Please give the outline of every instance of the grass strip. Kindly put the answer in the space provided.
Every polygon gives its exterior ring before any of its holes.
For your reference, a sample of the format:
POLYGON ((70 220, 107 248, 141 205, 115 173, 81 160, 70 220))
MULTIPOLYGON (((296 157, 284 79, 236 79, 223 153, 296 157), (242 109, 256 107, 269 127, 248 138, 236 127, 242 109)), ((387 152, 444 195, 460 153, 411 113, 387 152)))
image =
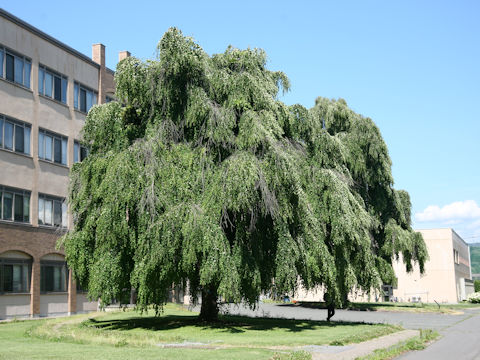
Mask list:
POLYGON ((295 351, 287 354, 283 353, 276 353, 268 360, 311 360, 312 358, 312 354, 306 351, 301 350, 303 351, 295 351))
POLYGON ((362 357, 357 358, 356 360, 387 360, 396 358, 402 354, 410 351, 421 350, 425 349, 427 345, 437 339, 440 333, 429 329, 425 330, 420 330, 420 335, 399 343, 388 348, 375 350, 372 354, 362 357))

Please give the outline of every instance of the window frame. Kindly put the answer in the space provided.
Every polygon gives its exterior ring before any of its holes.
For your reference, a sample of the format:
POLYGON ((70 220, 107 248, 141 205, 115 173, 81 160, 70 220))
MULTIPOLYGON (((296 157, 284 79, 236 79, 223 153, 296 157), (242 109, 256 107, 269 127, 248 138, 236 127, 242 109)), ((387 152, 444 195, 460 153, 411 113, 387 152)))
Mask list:
POLYGON ((74 109, 83 113, 87 114, 91 107, 98 104, 98 92, 78 82, 79 81, 74 81, 74 109), (82 107, 82 100, 81 95, 83 90, 85 93, 85 111, 82 107), (87 101, 89 93, 91 94, 92 98, 91 106, 88 108, 88 101, 87 101))
POLYGON ((66 199, 61 197, 49 195, 48 194, 38 193, 38 225, 40 226, 57 228, 64 229, 68 229, 68 209, 66 199), (52 223, 46 223, 45 202, 51 202, 50 217, 52 223), (60 222, 56 224, 55 214, 56 204, 60 209, 60 222), (44 212, 43 213, 43 220, 40 215, 40 211, 44 212), (42 202, 42 206, 40 205, 42 202))
MULTIPOLYGON (((66 261, 50 260, 40 260, 40 294, 57 293, 64 293, 68 292, 69 270, 66 261), (61 278, 60 280, 64 288, 59 289, 55 290, 55 287, 53 290, 45 290, 46 285, 46 281, 45 277, 46 272, 45 268, 47 267, 60 268, 60 271, 64 271, 65 277, 64 279, 61 278)), ((51 282, 54 283, 54 277, 51 282)))
POLYGON ((38 93, 43 96, 61 103, 67 106, 68 92, 68 77, 44 65, 39 64, 38 77, 39 77, 38 88, 38 93), (52 76, 52 85, 51 95, 46 94, 46 73, 52 76), (56 91, 55 78, 58 78, 60 81, 60 99, 56 99, 56 91), (40 84, 41 80, 40 79, 42 73, 42 84, 40 84))
POLYGON ((28 259, 4 258, 0 257, 0 294, 30 294, 31 283, 32 265, 32 259, 28 259), (4 267, 9 265, 13 266, 17 265, 21 265, 22 272, 21 279, 24 279, 23 273, 24 269, 23 265, 27 265, 27 273, 26 278, 28 283, 21 286, 26 290, 14 291, 12 283, 12 291, 5 291, 5 272, 4 267))
POLYGON ((27 156, 31 156, 32 150, 31 152, 32 138, 31 140, 32 132, 32 124, 12 118, 2 114, 0 114, 0 149, 19 154, 22 154, 27 156), (5 127, 7 122, 13 125, 12 132, 12 145, 11 149, 5 146, 5 127), (16 135, 17 128, 23 128, 23 151, 17 150, 17 133, 16 135), (26 129, 28 129, 28 136, 26 136, 26 129), (28 147, 28 152, 25 151, 27 147, 28 147))
POLYGON ((0 64, 1 67, 0 72, 0 78, 1 78, 9 82, 14 83, 27 89, 31 89, 32 81, 31 82, 32 74, 32 59, 26 56, 22 55, 17 52, 12 50, 7 47, 0 45, 0 57, 1 55, 0 64), (7 76, 7 55, 13 57, 13 77, 7 76), (17 61, 21 61, 22 65, 22 69, 21 80, 20 82, 15 79, 19 75, 15 70, 17 61), (28 64, 28 66, 25 65, 28 64))
POLYGON ((456 264, 460 264, 459 255, 459 254, 458 250, 454 249, 453 248, 454 255, 453 253, 454 257, 454 263, 456 264))
POLYGON ((82 145, 80 141, 76 140, 74 140, 74 156, 73 161, 74 165, 76 163, 81 162, 88 156, 89 152, 88 147, 82 145), (82 156, 82 151, 86 152, 85 153, 85 156, 82 156))
POLYGON ((68 166, 68 137, 39 127, 38 134, 38 158, 44 161, 64 166, 68 166), (52 138, 51 147, 51 159, 46 158, 47 150, 45 139, 46 135, 47 136, 52 138), (55 140, 60 141, 60 162, 56 161, 55 140), (41 152, 40 150, 40 146, 44 146, 41 152), (42 141, 39 140, 42 136, 42 141), (65 144, 65 149, 63 148, 65 144))
POLYGON ((0 220, 2 221, 15 223, 22 224, 31 224, 31 218, 30 214, 31 210, 31 191, 4 186, 0 185, 0 220), (12 194, 11 203, 11 218, 4 218, 4 213, 5 207, 4 203, 5 193, 12 194), (16 214, 15 210, 16 206, 16 200, 17 196, 22 196, 22 212, 23 222, 15 219, 16 214), (25 209, 26 205, 25 200, 28 196, 28 207, 26 214, 25 209))

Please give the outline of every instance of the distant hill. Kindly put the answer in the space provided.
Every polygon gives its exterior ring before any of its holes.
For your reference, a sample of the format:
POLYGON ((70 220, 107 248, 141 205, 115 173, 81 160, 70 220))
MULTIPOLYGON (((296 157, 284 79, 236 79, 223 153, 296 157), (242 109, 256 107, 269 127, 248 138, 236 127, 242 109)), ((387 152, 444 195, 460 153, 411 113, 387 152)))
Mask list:
POLYGON ((472 274, 480 274, 480 243, 476 243, 474 244, 470 244, 471 265, 471 268, 472 274))

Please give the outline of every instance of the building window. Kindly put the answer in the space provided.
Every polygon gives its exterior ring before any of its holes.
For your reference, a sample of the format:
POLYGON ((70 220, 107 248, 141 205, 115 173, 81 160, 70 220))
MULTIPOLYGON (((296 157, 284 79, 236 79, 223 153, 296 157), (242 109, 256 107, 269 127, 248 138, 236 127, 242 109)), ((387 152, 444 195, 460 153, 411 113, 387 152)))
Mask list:
POLYGON ((459 260, 459 255, 458 251, 454 249, 453 251, 454 255, 454 260, 455 264, 459 264, 460 263, 459 260))
POLYGON ((97 105, 97 93, 90 89, 85 87, 75 81, 74 86, 74 108, 83 112, 87 113, 93 105, 97 105))
POLYGON ((77 141, 74 141, 74 163, 80 162, 84 160, 88 155, 88 149, 82 145, 77 141))
POLYGON ((31 129, 31 125, 20 121, 9 118, 0 114, 0 148, 17 152, 25 154, 30 156, 30 145, 31 129))
POLYGON ((67 228, 67 205, 64 199, 41 194, 39 194, 38 217, 38 221, 39 225, 53 226, 67 228))
POLYGON ((47 68, 43 66, 39 66, 39 80, 38 89, 39 93, 45 96, 52 98, 65 104, 67 103, 67 90, 68 82, 67 77, 52 71, 47 68))
POLYGON ((0 211, 1 219, 3 220, 26 223, 30 223, 30 192, 28 191, 10 188, 8 187, 0 186, 0 204, 1 206, 0 211))
POLYGON ((16 83, 26 87, 30 89, 31 65, 31 60, 21 55, 15 53, 5 48, 0 46, 0 76, 5 79, 16 83))
POLYGON ((68 275, 66 263, 61 261, 41 261, 41 293, 52 292, 67 292, 67 283, 68 275))
POLYGON ((38 157, 41 159, 65 165, 67 165, 67 137, 49 132, 43 129, 39 129, 38 153, 38 157))
POLYGON ((31 266, 31 260, 16 259, 10 258, 0 258, 0 293, 28 293, 30 290, 31 266))

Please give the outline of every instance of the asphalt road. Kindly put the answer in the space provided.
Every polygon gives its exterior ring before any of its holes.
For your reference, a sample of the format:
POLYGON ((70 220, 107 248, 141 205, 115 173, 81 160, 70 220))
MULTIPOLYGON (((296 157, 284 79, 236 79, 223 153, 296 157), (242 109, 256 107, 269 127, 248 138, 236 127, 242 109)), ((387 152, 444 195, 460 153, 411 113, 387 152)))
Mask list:
MULTIPOLYGON (((397 324, 407 329, 433 329, 439 331, 442 337, 424 350, 411 352, 398 358, 402 360, 432 359, 439 360, 480 360, 480 309, 465 309, 462 315, 452 315, 428 313, 369 311, 359 311, 337 310, 332 321, 338 321, 397 324)), ((251 310, 243 306, 229 305, 224 305, 221 311, 233 314, 263 317, 274 317, 317 320, 325 320, 328 312, 322 309, 313 309, 290 305, 266 304, 261 303, 256 310, 251 310)))
POLYGON ((452 359, 459 360, 480 360, 480 311, 476 310, 469 310, 465 313, 470 316, 462 321, 456 323, 449 327, 444 328, 439 331, 442 337, 424 350, 412 352, 398 358, 404 360, 430 359, 441 360, 448 360, 452 359))
MULTIPOLYGON (((467 312, 461 315, 450 315, 431 313, 398 312, 376 311, 364 311, 336 310, 335 316, 331 319, 334 321, 360 322, 373 323, 383 323, 396 324, 408 329, 428 329, 441 330, 468 318, 472 315, 467 312)), ((293 305, 266 304, 261 303, 256 310, 251 310, 241 305, 239 306, 229 304, 222 307, 222 311, 240 315, 263 317, 274 317, 296 319, 325 320, 327 316, 327 310, 307 308, 293 305)))

